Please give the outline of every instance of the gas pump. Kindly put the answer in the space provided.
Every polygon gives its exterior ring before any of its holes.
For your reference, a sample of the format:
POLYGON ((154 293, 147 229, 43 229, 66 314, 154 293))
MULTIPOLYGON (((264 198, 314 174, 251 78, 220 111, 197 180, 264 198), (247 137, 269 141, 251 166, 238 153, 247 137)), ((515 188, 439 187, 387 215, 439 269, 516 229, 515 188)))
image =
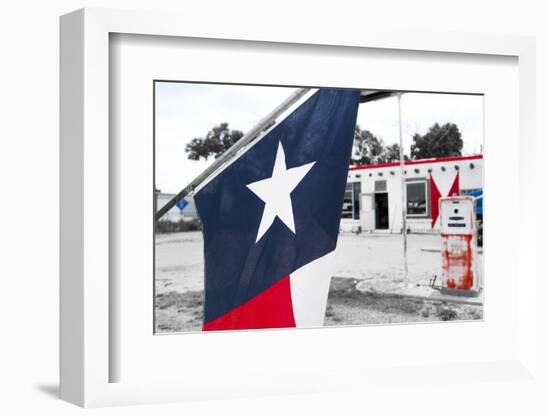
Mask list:
POLYGON ((440 230, 442 241, 442 292, 455 295, 475 296, 479 293, 480 285, 477 269, 476 207, 476 199, 470 196, 454 196, 439 199, 439 205, 441 224, 440 230))

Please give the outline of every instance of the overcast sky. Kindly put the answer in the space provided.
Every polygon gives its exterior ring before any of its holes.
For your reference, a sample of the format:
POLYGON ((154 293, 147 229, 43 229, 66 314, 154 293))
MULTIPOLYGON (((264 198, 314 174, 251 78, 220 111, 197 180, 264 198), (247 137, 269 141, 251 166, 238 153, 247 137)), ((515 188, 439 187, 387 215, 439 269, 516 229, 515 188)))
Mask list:
MULTIPOLYGON (((293 88, 176 83, 166 82, 160 83, 156 82, 156 141, 155 145, 156 165, 156 185, 162 192, 177 193, 208 165, 212 160, 200 162, 189 160, 185 151, 185 145, 194 138, 203 137, 214 126, 222 122, 228 122, 231 129, 241 130, 245 133, 293 92, 293 88)), ((405 154, 409 153, 412 137, 416 133, 424 134, 435 122, 441 123, 452 122, 458 125, 464 141, 463 155, 479 154, 483 140, 483 97, 463 95, 415 93, 406 93, 402 97, 403 133, 405 154)), ((397 99, 393 97, 359 105, 358 123, 362 129, 367 129, 380 138, 387 144, 398 143, 398 126, 397 99)))

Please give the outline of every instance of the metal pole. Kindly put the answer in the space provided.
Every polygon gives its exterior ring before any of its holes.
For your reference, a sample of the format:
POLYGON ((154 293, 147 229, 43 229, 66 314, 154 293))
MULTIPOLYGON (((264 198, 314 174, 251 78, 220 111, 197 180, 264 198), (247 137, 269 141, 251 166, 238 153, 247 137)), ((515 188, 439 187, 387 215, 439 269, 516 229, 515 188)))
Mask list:
POLYGON ((267 128, 271 126, 279 116, 287 110, 301 98, 307 94, 310 90, 309 88, 302 88, 297 90, 278 106, 240 139, 235 143, 193 180, 165 205, 156 212, 155 217, 157 221, 164 215, 180 200, 190 193, 199 185, 207 179, 221 167, 232 159, 238 152, 252 141, 267 128))
POLYGON ((403 143, 402 124, 402 120, 401 99, 402 93, 397 94, 398 110, 399 138, 400 160, 401 181, 402 189, 402 223, 403 245, 403 260, 404 276, 405 284, 408 285, 408 273, 407 250, 407 236, 406 203, 406 185, 404 173, 404 162, 403 143))

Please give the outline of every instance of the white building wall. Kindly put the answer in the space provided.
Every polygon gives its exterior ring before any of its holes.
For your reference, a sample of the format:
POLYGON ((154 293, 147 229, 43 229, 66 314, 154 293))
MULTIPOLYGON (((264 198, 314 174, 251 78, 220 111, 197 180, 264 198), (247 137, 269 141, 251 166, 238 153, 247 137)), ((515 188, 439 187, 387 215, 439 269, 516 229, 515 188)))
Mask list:
MULTIPOLYGON (((400 166, 393 164, 389 166, 370 166, 349 171, 348 182, 361 182, 360 219, 341 219, 341 231, 356 231, 360 226, 362 231, 368 231, 385 233, 400 233, 402 228, 402 194, 400 166), (375 181, 386 180, 386 191, 388 195, 388 213, 389 225, 387 230, 376 229, 375 224, 376 209, 374 205, 375 181)), ((405 181, 425 180, 427 188, 428 210, 426 217, 407 217, 407 227, 412 232, 439 232, 439 220, 432 229, 430 197, 430 174, 437 185, 442 197, 446 197, 458 172, 459 175, 459 191, 479 189, 483 189, 483 159, 466 157, 458 160, 440 159, 405 165, 405 181)))

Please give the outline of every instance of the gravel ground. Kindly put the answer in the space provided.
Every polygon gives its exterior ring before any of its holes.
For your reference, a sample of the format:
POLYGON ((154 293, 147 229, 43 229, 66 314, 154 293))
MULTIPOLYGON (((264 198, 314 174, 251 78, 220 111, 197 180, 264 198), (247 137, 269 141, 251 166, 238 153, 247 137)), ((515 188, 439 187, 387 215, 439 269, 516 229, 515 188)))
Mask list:
POLYGON ((155 324, 156 332, 162 333, 200 331, 202 327, 203 315, 203 291, 193 291, 181 292, 171 291, 156 295, 155 304, 155 324))

